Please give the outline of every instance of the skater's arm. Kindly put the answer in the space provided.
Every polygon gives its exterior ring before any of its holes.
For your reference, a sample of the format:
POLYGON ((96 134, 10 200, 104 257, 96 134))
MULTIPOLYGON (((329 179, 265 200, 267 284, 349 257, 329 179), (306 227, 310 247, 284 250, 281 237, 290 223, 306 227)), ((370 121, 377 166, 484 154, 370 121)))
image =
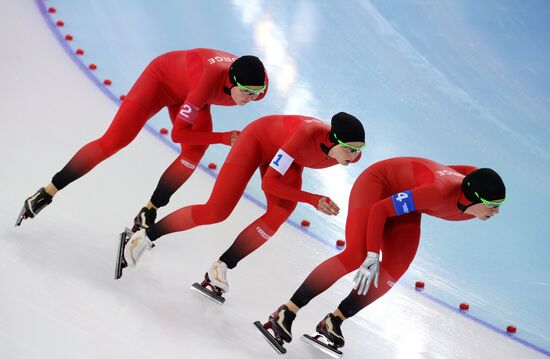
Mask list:
POLYGON ((231 145, 231 137, 234 132, 238 135, 241 131, 215 132, 197 131, 190 128, 177 128, 175 123, 172 133, 172 141, 176 143, 182 143, 186 145, 199 145, 220 144, 231 145))
POLYGON ((307 203, 317 208, 320 200, 323 196, 304 191, 300 188, 289 185, 284 182, 284 178, 288 171, 302 170, 302 167, 298 166, 294 161, 295 156, 302 149, 307 146, 316 145, 311 143, 313 138, 312 133, 312 128, 308 126, 304 126, 293 133, 290 137, 281 147, 271 162, 263 178, 262 185, 263 190, 277 197, 293 201, 307 203))
POLYGON ((178 143, 184 143, 188 145, 202 145, 217 144, 219 143, 229 145, 231 144, 231 136, 234 131, 224 132, 215 132, 194 130, 193 127, 196 122, 200 120, 201 116, 210 116, 209 108, 200 108, 189 101, 186 101, 180 108, 173 122, 173 127, 171 137, 173 142, 178 143))
POLYGON ((176 117, 173 121, 173 127, 171 136, 173 141, 177 143, 183 143, 189 145, 196 145, 223 144, 230 145, 233 131, 227 132, 198 131, 193 128, 196 123, 201 123, 205 116, 210 117, 210 109, 209 100, 213 94, 219 92, 219 79, 220 73, 217 71, 211 71, 203 66, 202 60, 197 56, 193 56, 189 60, 191 81, 190 90, 184 102, 177 113, 176 117))
POLYGON ((377 202, 371 207, 368 222, 366 237, 367 252, 380 253, 381 244, 385 223, 388 218, 403 215, 415 211, 419 211, 430 208, 440 200, 439 195, 439 190, 432 184, 414 188, 408 191, 398 193, 377 202))
MULTIPOLYGON (((323 196, 304 191, 303 191, 298 187, 289 185, 284 183, 284 176, 277 171, 270 167, 264 176, 262 182, 262 190, 275 196, 281 198, 286 199, 291 201, 308 203, 317 208, 320 200, 323 196)), ((292 175, 292 171, 302 171, 301 167, 295 165, 289 167, 285 174, 286 175, 292 175)))

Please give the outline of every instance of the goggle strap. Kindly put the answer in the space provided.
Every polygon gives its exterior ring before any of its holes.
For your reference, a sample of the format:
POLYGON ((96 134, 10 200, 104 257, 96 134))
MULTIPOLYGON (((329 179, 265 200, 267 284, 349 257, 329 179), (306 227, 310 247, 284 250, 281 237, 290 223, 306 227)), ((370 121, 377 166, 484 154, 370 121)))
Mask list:
POLYGON ((254 89, 249 88, 243 85, 238 82, 235 76, 233 76, 233 78, 238 87, 242 90, 247 91, 253 93, 261 93, 265 90, 266 86, 266 84, 263 85, 262 88, 256 90, 254 89))
POLYGON ((362 146, 358 147, 350 145, 344 142, 337 138, 336 134, 334 132, 333 134, 334 138, 337 140, 338 144, 344 147, 347 147, 357 151, 359 151, 365 148, 366 146, 366 144, 362 146))
MULTIPOLYGON (((487 200, 483 198, 475 191, 474 192, 474 193, 476 196, 483 204, 488 205, 500 206, 501 205, 505 202, 506 198, 499 202, 495 202, 487 200)), ((470 187, 470 183, 468 181, 467 183, 468 187, 470 187)))

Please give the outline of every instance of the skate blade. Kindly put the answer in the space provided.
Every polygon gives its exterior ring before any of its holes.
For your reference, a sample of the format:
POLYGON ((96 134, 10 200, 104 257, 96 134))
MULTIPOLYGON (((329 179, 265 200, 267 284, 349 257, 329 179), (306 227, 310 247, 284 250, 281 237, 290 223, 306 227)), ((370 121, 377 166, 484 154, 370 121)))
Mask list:
POLYGON ((131 236, 133 232, 129 229, 125 228, 124 232, 120 233, 119 238, 119 244, 116 262, 114 279, 116 280, 120 278, 121 278, 123 270, 122 265, 123 258, 124 254, 124 249, 126 238, 131 236))
MULTIPOLYGON (((343 354, 342 352, 335 348, 321 341, 315 337, 313 337, 307 334, 304 334, 301 338, 301 340, 307 343, 317 349, 325 353, 334 358, 341 358, 343 354)), ((323 338, 325 337, 321 336, 319 336, 323 338)))
POLYGON ((262 323, 256 320, 253 324, 260 332, 264 338, 270 345, 278 354, 284 354, 286 353, 286 349, 276 340, 270 332, 265 329, 262 323))
POLYGON ((225 297, 219 296, 215 294, 211 291, 203 287, 198 283, 194 283, 191 287, 191 289, 196 291, 202 295, 206 296, 209 299, 213 301, 218 304, 222 305, 225 301, 225 297))
POLYGON ((20 212, 19 216, 18 216, 14 226, 16 227, 21 225, 22 221, 28 217, 24 216, 25 212, 26 213, 25 207, 23 206, 22 210, 20 212))

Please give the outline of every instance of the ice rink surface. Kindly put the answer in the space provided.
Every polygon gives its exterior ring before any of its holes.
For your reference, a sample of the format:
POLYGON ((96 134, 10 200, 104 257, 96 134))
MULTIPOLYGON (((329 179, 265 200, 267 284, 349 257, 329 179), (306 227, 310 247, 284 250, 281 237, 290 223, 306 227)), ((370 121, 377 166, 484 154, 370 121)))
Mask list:
MULTIPOLYGON (((10 2, 10 11, 0 13, 0 28, 2 35, 0 121, 2 180, 0 275, 0 358, 269 358, 277 356, 251 324, 254 320, 264 320, 279 305, 286 302, 312 268, 335 253, 318 241, 287 225, 283 226, 275 238, 229 273, 231 289, 223 306, 216 305, 188 289, 229 244, 237 233, 263 211, 250 201, 242 200, 230 218, 223 223, 170 236, 146 256, 135 270, 127 270, 120 281, 112 280, 118 232, 125 226, 145 200, 144 189, 153 189, 160 174, 173 159, 174 153, 149 132, 143 131, 133 143, 57 196, 54 203, 35 219, 24 222, 20 228, 13 228, 13 223, 24 199, 52 176, 81 145, 101 134, 110 122, 117 108, 81 71, 60 47, 32 1, 10 2)), ((342 326, 346 337, 345 358, 541 358, 549 356, 548 352, 498 332, 405 286, 397 285, 389 294, 342 326)), ((298 340, 300 334, 313 332, 315 325, 345 297, 353 284, 348 276, 315 300, 299 314, 293 328, 295 340, 287 346, 287 358, 321 358, 322 354, 298 340)), ((197 171, 172 200, 169 209, 206 200, 214 179, 203 171, 197 171)))

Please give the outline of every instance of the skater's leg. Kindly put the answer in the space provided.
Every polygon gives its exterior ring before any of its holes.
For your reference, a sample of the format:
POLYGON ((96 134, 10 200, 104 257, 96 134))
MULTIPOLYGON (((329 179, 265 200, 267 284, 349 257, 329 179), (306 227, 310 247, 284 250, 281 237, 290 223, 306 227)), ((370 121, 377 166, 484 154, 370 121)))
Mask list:
POLYGON ((368 222, 364 219, 369 217, 370 208, 354 210, 348 214, 346 226, 346 249, 341 253, 326 260, 314 269, 294 294, 287 305, 290 308, 301 308, 308 304, 312 299, 323 292, 335 283, 340 278, 358 268, 362 263, 366 256, 366 240, 365 235, 368 222))
POLYGON ((402 217, 395 217, 388 220, 384 228, 384 235, 381 248, 383 255, 379 274, 378 289, 372 284, 366 295, 359 295, 355 288, 333 313, 329 313, 317 326, 316 331, 325 337, 333 346, 338 348, 344 346, 345 342, 341 327, 342 323, 348 318, 354 315, 363 308, 378 299, 390 290, 396 282, 405 272, 414 258, 419 243, 420 227, 420 214, 414 212, 402 217))
MULTIPOLYGON (((267 202, 267 211, 259 218, 253 222, 242 231, 230 247, 222 255, 218 260, 212 264, 206 276, 206 280, 212 285, 220 289, 224 292, 228 292, 229 288, 227 277, 227 269, 231 269, 235 268, 238 262, 256 250, 270 239, 276 232, 281 225, 285 222, 298 204, 295 202, 282 199, 266 194, 267 202)), ((288 171, 286 175, 285 182, 296 187, 301 187, 301 170, 294 173, 288 171)), ((266 173, 263 168, 261 173, 266 173)))
POLYGON ((143 252, 143 249, 151 246, 151 242, 166 234, 190 229, 200 225, 216 223, 225 220, 233 210, 245 189, 247 184, 260 163, 261 158, 258 144, 254 138, 249 138, 242 136, 235 144, 221 169, 209 199, 205 204, 188 206, 175 211, 147 229, 137 230, 124 247, 124 257, 129 265, 135 265, 143 252))
POLYGON ((346 221, 346 249, 338 255, 328 259, 317 267, 306 279, 287 304, 291 308, 300 308, 306 305, 312 299, 327 289, 343 276, 356 269, 361 265, 367 255, 366 246, 366 234, 371 206, 381 199, 389 195, 383 184, 378 181, 379 176, 375 170, 366 170, 355 182, 350 195, 348 214, 346 221))
MULTIPOLYGON (((265 243, 275 234, 278 229, 288 218, 292 213, 296 207, 297 203, 293 201, 285 200, 266 193, 267 205, 267 209, 265 213, 253 222, 241 232, 233 243, 223 255, 218 259, 226 264, 229 269, 233 269, 238 263, 242 259, 257 249, 265 243)), ((301 171, 295 170, 293 171, 289 170, 282 179, 285 184, 301 189, 301 171)), ((262 176, 265 172, 266 168, 260 168, 262 176)))
MULTIPOLYGON (((277 310, 279 311, 283 308, 296 315, 301 308, 308 304, 310 300, 327 289, 341 277, 359 267, 366 255, 364 232, 366 229, 365 212, 368 213, 368 209, 364 210, 357 210, 353 213, 348 214, 348 221, 346 227, 346 232, 347 244, 346 248, 342 253, 327 260, 315 268, 294 294, 288 303, 277 310)), ((284 329, 274 323, 279 335, 281 335, 280 331, 284 329)), ((287 328, 288 333, 287 337, 291 337, 290 328, 287 328)))
POLYGON ((229 292, 229 284, 227 278, 227 270, 235 268, 240 261, 263 245, 275 234, 278 229, 288 218, 295 208, 297 204, 296 202, 276 198, 270 195, 266 195, 267 199, 267 211, 243 230, 237 237, 233 243, 220 257, 217 261, 212 264, 205 277, 206 282, 225 293, 229 292))
POLYGON ((124 100, 111 125, 103 136, 89 143, 81 148, 66 165, 65 167, 52 178, 52 183, 59 191, 91 170, 98 164, 118 151, 130 143, 136 136, 149 118, 150 111, 141 107, 142 106, 130 100, 124 100))
POLYGON ((146 112, 138 104, 125 100, 123 105, 117 114, 113 122, 105 134, 100 138, 86 145, 80 149, 61 171, 52 178, 52 182, 41 188, 34 194, 25 200, 23 209, 16 223, 16 226, 20 225, 22 219, 27 218, 32 218, 52 202, 53 197, 62 189, 70 183, 82 176, 88 172, 99 163, 129 143, 137 134, 147 119, 146 112), (130 115, 136 120, 131 121, 130 115))
MULTIPOLYGON (((366 256, 366 232, 370 207, 380 199, 387 196, 384 186, 378 183, 375 176, 362 176, 356 182, 352 190, 346 224, 346 248, 342 253, 327 260, 315 268, 294 294, 289 302, 279 308, 275 313, 270 316, 270 322, 275 328, 276 334, 280 335, 284 329, 291 338, 290 327, 286 328, 282 327, 272 320, 280 310, 288 311, 294 317, 298 311, 316 296, 327 289, 341 277, 359 267, 366 256)), ((340 323, 341 319, 330 316, 327 318, 331 321, 331 325, 340 323)))
POLYGON ((98 164, 124 147, 133 140, 149 118, 159 111, 166 102, 165 94, 157 79, 150 70, 154 60, 137 80, 118 110, 111 124, 104 135, 82 147, 61 170, 53 176, 52 181, 25 200, 24 207, 15 225, 21 225, 22 218, 32 218, 50 203, 57 192, 87 173, 98 164))
POLYGON ((145 72, 138 80, 128 95, 122 103, 107 131, 99 138, 83 146, 72 158, 61 171, 54 175, 51 183, 59 191, 69 184, 87 173, 98 164, 129 144, 137 135, 149 118, 159 111, 163 106, 161 92, 157 80, 145 72))
MULTIPOLYGON (((254 251, 267 242, 276 232, 280 226, 285 222, 296 207, 296 202, 284 201, 289 203, 268 204, 268 208, 265 214, 254 221, 241 232, 231 246, 220 256, 219 260, 227 264, 229 269, 235 268, 240 261, 254 251)), ((284 200, 279 201, 283 202, 284 200)))
MULTIPOLYGON (((157 208, 164 206, 168 203, 171 197, 187 180, 193 173, 208 148, 208 145, 198 146, 190 146, 183 143, 181 153, 162 175, 152 196, 150 202, 157 208)), ((204 131, 212 131, 212 119, 209 111, 201 111, 191 130, 204 131)))
POLYGON ((383 254, 380 266, 378 289, 371 285, 366 295, 358 295, 357 290, 353 290, 339 305, 338 310, 344 318, 349 318, 388 292, 407 270, 415 256, 418 248, 420 237, 420 226, 421 214, 413 212, 401 217, 396 217, 389 219, 385 227, 381 250, 383 254))
POLYGON ((147 230, 147 235, 152 241, 166 234, 190 229, 200 225, 217 223, 226 219, 232 211, 243 194, 247 184, 260 163, 260 153, 255 139, 241 135, 221 169, 209 199, 205 204, 187 206, 173 212, 147 230))
MULTIPOLYGON (((194 172, 207 149, 209 145, 188 145, 182 144, 182 149, 180 154, 165 171, 161 177, 153 194, 149 202, 139 211, 134 220, 134 230, 141 228, 148 228, 154 224, 157 216, 157 209, 168 204, 171 197, 187 180, 194 172)), ((212 120, 209 110, 205 110, 200 112, 197 120, 191 129, 199 131, 212 131, 212 120)), ((174 111, 175 106, 170 106, 169 110, 171 118, 177 114, 179 107, 174 111)))

